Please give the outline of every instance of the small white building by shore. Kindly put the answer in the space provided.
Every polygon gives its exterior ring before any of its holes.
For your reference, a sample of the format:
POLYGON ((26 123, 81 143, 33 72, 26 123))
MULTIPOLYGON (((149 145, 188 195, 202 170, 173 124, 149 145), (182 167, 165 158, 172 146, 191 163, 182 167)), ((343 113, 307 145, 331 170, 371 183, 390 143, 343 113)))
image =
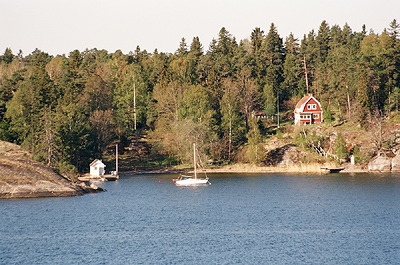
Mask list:
POLYGON ((106 165, 100 160, 96 159, 90 164, 90 175, 95 176, 100 176, 105 175, 105 169, 106 165))

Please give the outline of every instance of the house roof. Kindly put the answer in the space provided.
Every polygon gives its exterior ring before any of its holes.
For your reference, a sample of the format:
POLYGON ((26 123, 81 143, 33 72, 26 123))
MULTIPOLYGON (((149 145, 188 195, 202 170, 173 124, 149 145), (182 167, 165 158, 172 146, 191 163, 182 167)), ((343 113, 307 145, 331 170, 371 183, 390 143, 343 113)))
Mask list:
POLYGON ((306 107, 306 103, 312 99, 313 99, 317 102, 319 106, 321 106, 318 100, 315 99, 312 95, 313 94, 309 94, 305 96, 296 104, 295 111, 296 112, 303 112, 304 110, 305 105, 306 107))
POLYGON ((101 161, 103 160, 95 159, 91 164, 90 162, 90 167, 97 165, 95 164, 100 165, 105 167, 105 164, 101 161))

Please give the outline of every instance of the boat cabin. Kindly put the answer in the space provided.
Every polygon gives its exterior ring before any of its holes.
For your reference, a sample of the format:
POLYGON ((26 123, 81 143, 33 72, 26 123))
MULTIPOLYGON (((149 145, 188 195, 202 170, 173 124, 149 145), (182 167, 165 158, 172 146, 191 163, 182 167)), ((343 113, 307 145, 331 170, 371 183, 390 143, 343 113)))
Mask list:
POLYGON ((96 159, 90 164, 90 175, 95 176, 101 176, 105 174, 105 169, 106 165, 100 160, 96 159))
POLYGON ((307 94, 309 95, 304 96, 297 104, 294 111, 295 125, 303 125, 321 123, 323 120, 323 113, 322 108, 320 102, 313 97, 312 94, 307 94))

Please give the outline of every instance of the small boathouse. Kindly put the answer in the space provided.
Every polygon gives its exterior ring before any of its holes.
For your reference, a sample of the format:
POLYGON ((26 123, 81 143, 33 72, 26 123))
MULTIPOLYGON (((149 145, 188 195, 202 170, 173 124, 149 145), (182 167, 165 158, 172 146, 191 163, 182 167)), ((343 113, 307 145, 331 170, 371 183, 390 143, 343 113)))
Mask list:
POLYGON ((95 176, 100 176, 105 175, 105 169, 106 165, 102 162, 102 160, 95 159, 90 165, 90 175, 95 176))

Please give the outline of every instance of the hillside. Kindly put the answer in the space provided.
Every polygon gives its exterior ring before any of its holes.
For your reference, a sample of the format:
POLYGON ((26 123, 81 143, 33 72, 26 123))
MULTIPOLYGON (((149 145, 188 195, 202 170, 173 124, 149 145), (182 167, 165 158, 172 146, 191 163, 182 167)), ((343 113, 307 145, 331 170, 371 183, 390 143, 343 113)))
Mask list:
POLYGON ((46 197, 71 196, 82 195, 86 193, 99 191, 102 189, 95 189, 88 187, 83 187, 77 184, 72 183, 55 172, 50 168, 40 163, 30 159, 30 154, 17 145, 8 142, 0 141, 0 198, 14 198, 37 197, 46 197))
MULTIPOLYGON (((325 123, 314 125, 296 126, 289 122, 284 123, 278 131, 274 125, 263 133, 263 157, 257 165, 250 164, 246 156, 247 144, 241 147, 231 162, 218 161, 213 165, 202 165, 207 167, 207 172, 318 172, 324 167, 331 168, 344 168, 343 172, 366 172, 370 171, 385 172, 398 172, 400 168, 399 162, 400 158, 398 154, 400 149, 400 123, 393 117, 381 124, 381 128, 377 125, 361 127, 350 123, 330 124, 325 123), (342 148, 342 154, 338 153, 337 147, 338 135, 343 139, 342 148), (354 157, 354 164, 350 162, 350 157, 354 157)), ((119 156, 120 171, 124 174, 135 174, 143 172, 150 172, 158 173, 175 171, 190 170, 191 164, 176 166, 163 164, 155 158, 152 144, 144 144, 143 139, 133 139, 131 145, 136 147, 125 151, 119 156)), ((113 153, 104 160, 112 168, 115 158, 113 153)))
POLYGON ((346 123, 337 125, 332 125, 324 124, 300 127, 291 125, 290 124, 280 129, 283 132, 269 138, 264 144, 266 155, 261 165, 269 167, 288 168, 292 167, 297 168, 301 165, 310 165, 314 164, 317 168, 322 166, 333 167, 343 167, 348 171, 398 171, 398 165, 400 145, 400 124, 395 120, 388 119, 383 123, 379 125, 367 126, 363 128, 346 123), (342 147, 338 146, 339 136, 343 140, 342 147), (354 159, 354 165, 349 162, 352 155, 354 159), (339 151, 338 148, 342 148, 342 155, 339 151))

